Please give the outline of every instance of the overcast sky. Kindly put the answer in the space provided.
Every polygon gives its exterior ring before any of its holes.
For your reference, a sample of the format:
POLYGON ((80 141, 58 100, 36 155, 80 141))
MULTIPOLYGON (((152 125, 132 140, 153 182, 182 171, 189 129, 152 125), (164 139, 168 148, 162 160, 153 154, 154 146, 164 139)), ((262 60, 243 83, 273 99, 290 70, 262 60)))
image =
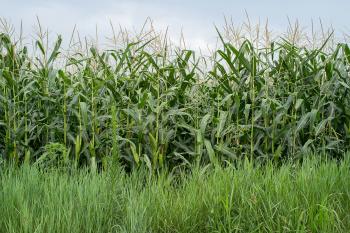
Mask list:
POLYGON ((129 28, 140 28, 147 17, 152 18, 156 27, 163 31, 168 25, 171 36, 178 37, 182 28, 185 38, 193 45, 202 45, 206 43, 211 43, 216 36, 214 25, 223 26, 224 16, 231 17, 237 24, 244 21, 246 10, 253 22, 264 21, 268 18, 270 27, 275 30, 284 30, 288 24, 288 17, 293 20, 298 19, 304 26, 310 26, 311 19, 317 22, 320 17, 326 26, 332 25, 339 32, 350 32, 348 25, 350 21, 350 0, 237 0, 217 0, 213 1, 205 0, 110 0, 101 0, 97 1, 87 0, 0 0, 0 17, 7 19, 18 28, 22 19, 25 33, 28 33, 33 30, 37 15, 45 28, 49 28, 50 32, 56 34, 62 34, 64 38, 68 38, 75 24, 82 35, 95 35, 96 24, 100 35, 105 36, 110 35, 111 31, 109 22, 129 28))

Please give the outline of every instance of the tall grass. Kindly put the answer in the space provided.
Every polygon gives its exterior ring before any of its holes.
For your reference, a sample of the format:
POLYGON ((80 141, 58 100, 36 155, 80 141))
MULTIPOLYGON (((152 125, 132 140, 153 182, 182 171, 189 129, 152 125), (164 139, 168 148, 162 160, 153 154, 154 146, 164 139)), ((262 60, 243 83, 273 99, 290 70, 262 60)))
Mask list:
POLYGON ((271 165, 254 167, 248 162, 242 162, 235 166, 230 166, 226 168, 210 167, 192 170, 191 174, 182 172, 166 173, 161 172, 157 177, 148 175, 149 171, 143 168, 129 174, 119 168, 98 174, 89 172, 84 169, 74 170, 69 173, 53 169, 46 172, 39 172, 38 167, 26 165, 20 168, 7 167, 0 174, 0 232, 171 232, 323 232, 327 233, 346 232, 350 229, 350 196, 349 185, 350 175, 348 159, 339 163, 317 159, 313 155, 312 159, 308 158, 302 164, 288 163, 278 167, 271 165))
POLYGON ((349 108, 349 73, 350 51, 348 44, 328 45, 328 40, 316 48, 297 45, 295 36, 268 42, 263 48, 254 39, 242 41, 236 45, 219 34, 221 45, 213 54, 211 60, 190 50, 174 49, 161 41, 154 46, 159 37, 148 40, 146 36, 129 41, 121 48, 101 51, 94 47, 62 54, 62 38, 58 37, 52 47, 43 31, 39 31, 39 36, 35 44, 35 51, 28 52, 28 48, 19 41, 13 41, 8 33, 0 33, 0 153, 3 158, 16 162, 34 162, 44 164, 64 163, 70 166, 88 165, 105 167, 111 159, 132 168, 145 164, 151 170, 194 162, 201 163, 231 161, 244 157, 252 159, 268 159, 299 158, 310 151, 333 156, 340 156, 349 149, 349 129, 350 125, 349 108))

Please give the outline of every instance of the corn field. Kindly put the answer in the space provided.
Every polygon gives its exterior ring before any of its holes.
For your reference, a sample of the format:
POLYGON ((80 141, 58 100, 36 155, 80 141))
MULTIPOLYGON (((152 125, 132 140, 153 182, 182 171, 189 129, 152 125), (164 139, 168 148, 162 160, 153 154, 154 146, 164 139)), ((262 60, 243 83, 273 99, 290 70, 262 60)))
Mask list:
POLYGON ((327 41, 317 48, 300 47, 287 38, 273 41, 263 48, 246 39, 238 46, 226 41, 220 34, 221 46, 208 58, 188 49, 173 49, 165 45, 160 49, 153 49, 151 40, 141 40, 127 43, 123 48, 101 50, 93 46, 82 52, 72 52, 63 57, 61 36, 50 49, 44 39, 35 41, 35 53, 5 33, 0 33, 0 157, 18 164, 33 163, 54 167, 58 164, 78 166, 107 166, 108 161, 123 164, 130 169, 143 165, 154 171, 168 165, 169 167, 194 163, 200 164, 219 163, 245 158, 252 160, 269 160, 298 159, 311 152, 339 157, 349 149, 350 123, 350 103, 349 88, 350 49, 348 44, 340 43, 327 50, 327 41))

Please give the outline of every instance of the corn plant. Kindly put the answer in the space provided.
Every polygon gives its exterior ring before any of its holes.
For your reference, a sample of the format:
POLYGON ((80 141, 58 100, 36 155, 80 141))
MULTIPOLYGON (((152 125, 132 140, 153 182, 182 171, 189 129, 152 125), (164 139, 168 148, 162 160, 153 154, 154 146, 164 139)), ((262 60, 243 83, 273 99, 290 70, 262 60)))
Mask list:
POLYGON ((286 39, 276 40, 264 48, 258 47, 252 41, 246 40, 238 46, 228 42, 218 33, 223 45, 214 52, 212 61, 189 50, 172 48, 166 45, 154 50, 150 40, 129 41, 123 48, 102 51, 92 46, 84 52, 71 53, 68 57, 61 54, 62 37, 58 37, 51 49, 43 36, 35 42, 35 50, 30 52, 22 43, 14 42, 8 34, 0 33, 0 155, 16 163, 41 161, 48 156, 47 150, 52 144, 65 153, 55 153, 64 161, 74 166, 88 165, 106 167, 109 160, 122 164, 131 169, 145 164, 152 172, 167 166, 195 163, 211 163, 216 164, 241 158, 254 159, 270 159, 299 158, 308 151, 321 152, 340 157, 348 148, 350 126, 349 99, 349 77, 350 49, 347 44, 340 44, 326 50, 327 41, 318 48, 301 47, 286 39), (213 66, 204 65, 212 62, 213 66))

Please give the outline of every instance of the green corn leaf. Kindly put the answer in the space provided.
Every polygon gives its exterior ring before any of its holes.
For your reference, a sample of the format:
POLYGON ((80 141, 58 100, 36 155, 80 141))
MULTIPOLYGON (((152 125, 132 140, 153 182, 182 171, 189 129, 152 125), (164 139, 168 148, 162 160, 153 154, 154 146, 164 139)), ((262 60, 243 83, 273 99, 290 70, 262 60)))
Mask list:
POLYGON ((315 136, 318 136, 324 129, 327 123, 331 121, 334 118, 332 117, 328 117, 328 118, 321 121, 315 128, 315 136))
POLYGON ((219 122, 217 126, 216 133, 216 137, 221 137, 221 134, 225 126, 227 117, 228 116, 228 112, 224 111, 220 111, 219 122))
POLYGON ((303 102, 303 99, 297 99, 295 106, 295 109, 298 110, 301 106, 303 102))
POLYGON ((206 114, 201 120, 200 125, 200 130, 203 136, 205 134, 205 130, 208 124, 209 118, 210 120, 211 114, 210 113, 206 114))
POLYGON ((215 145, 215 149, 220 152, 232 159, 234 160, 237 159, 237 155, 232 150, 226 146, 222 144, 218 144, 220 145, 215 145))
POLYGON ((206 139, 205 138, 204 142, 207 152, 209 156, 210 162, 214 164, 216 163, 215 151, 213 149, 210 141, 206 139))

